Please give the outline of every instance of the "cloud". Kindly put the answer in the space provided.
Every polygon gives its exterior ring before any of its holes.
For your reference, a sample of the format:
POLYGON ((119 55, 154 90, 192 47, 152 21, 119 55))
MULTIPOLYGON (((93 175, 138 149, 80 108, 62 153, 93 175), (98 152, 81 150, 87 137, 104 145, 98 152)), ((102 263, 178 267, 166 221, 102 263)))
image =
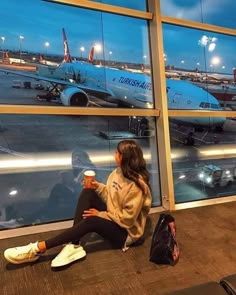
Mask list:
POLYGON ((215 18, 220 14, 224 13, 225 15, 225 9, 228 5, 232 4, 230 0, 203 0, 202 3, 202 8, 200 5, 198 1, 191 2, 191 5, 184 3, 181 1, 177 4, 175 0, 166 1, 162 0, 162 13, 165 15, 173 16, 174 17, 192 20, 197 21, 201 21, 201 12, 202 10, 203 18, 204 23, 206 20, 211 23, 215 23, 215 18))

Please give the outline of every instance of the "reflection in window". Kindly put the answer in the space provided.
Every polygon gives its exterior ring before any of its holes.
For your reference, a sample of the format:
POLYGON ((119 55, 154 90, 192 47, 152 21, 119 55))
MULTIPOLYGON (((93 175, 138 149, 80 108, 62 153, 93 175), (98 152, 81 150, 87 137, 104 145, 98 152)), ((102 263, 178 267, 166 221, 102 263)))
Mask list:
MULTIPOLYGON (((0 71, 0 104, 31 104, 67 106, 119 107, 119 106, 143 108, 153 108, 153 98, 151 80, 149 39, 147 21, 140 19, 95 11, 40 1, 24 0, 31 5, 25 5, 24 16, 19 14, 22 5, 16 1, 10 5, 8 0, 2 0, 1 7, 5 11, 4 18, 0 19, 3 28, 8 20, 12 20, 8 26, 9 30, 1 38, 0 71), (24 34, 18 36, 19 31, 23 30, 24 34), (48 30, 48 19, 50 19, 50 30, 48 30), (63 15, 63 28, 60 24, 63 15)), ((138 1, 138 6, 144 5, 145 1, 138 1)))
POLYGON ((203 0, 204 1, 198 0, 188 0, 190 1, 178 0, 173 1, 171 0, 161 0, 161 10, 162 14, 182 19, 185 19, 205 23, 220 26, 231 28, 235 29, 236 28, 234 20, 234 12, 236 8, 236 4, 234 0, 220 1, 216 4, 214 0, 207 0, 209 1, 203 0))
POLYGON ((104 117, 84 116, 78 117, 70 116, 28 115, 1 115, 1 130, 4 134, 4 141, 1 145, 0 166, 0 182, 1 188, 0 211, 0 229, 21 226, 29 224, 37 224, 60 220, 71 219, 73 216, 78 197, 82 189, 83 175, 85 170, 96 170, 96 179, 100 182, 106 183, 107 177, 116 166, 114 155, 117 144, 120 140, 130 138, 137 140, 142 147, 150 175, 152 190, 152 206, 160 206, 159 170, 157 156, 154 118, 132 117, 104 117))
POLYGON ((90 0, 92 1, 117 6, 133 9, 144 11, 148 10, 147 9, 146 2, 148 1, 144 0, 138 0, 140 1, 131 0, 97 0, 90 0))
POLYGON ((234 54, 233 50, 235 42, 235 38, 230 36, 207 32, 170 25, 163 25, 164 38, 165 64, 166 75, 167 79, 169 108, 178 109, 182 104, 182 109, 217 109, 216 106, 220 104, 219 110, 223 109, 230 110, 234 110, 236 106, 235 102, 236 92, 236 88, 235 84, 236 76, 234 54), (173 104, 173 97, 175 93, 182 97, 180 102, 173 104), (197 102, 193 108, 193 101, 197 102))

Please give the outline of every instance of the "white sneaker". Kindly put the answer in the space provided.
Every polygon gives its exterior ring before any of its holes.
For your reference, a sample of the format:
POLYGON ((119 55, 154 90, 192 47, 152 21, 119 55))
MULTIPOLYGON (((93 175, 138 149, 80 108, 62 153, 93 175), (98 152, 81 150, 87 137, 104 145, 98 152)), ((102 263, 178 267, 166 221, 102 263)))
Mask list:
POLYGON ((7 261, 14 264, 19 264, 27 262, 33 262, 39 259, 41 253, 38 248, 37 246, 37 242, 35 243, 31 243, 25 246, 23 246, 12 248, 6 249, 4 252, 4 256, 7 261))
POLYGON ((84 251, 83 247, 79 245, 75 245, 70 243, 71 244, 66 244, 58 255, 53 259, 51 263, 51 267, 59 267, 67 265, 77 260, 81 259, 86 256, 86 252, 84 251))

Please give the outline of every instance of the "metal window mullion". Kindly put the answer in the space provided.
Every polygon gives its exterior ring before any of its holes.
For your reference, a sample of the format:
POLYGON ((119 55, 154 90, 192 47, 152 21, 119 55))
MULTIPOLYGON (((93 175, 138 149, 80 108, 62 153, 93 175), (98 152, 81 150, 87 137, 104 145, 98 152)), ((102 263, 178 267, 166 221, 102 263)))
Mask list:
POLYGON ((121 15, 128 16, 142 19, 147 20, 151 20, 153 16, 152 13, 138 10, 121 7, 113 5, 105 4, 97 2, 90 1, 84 0, 44 0, 42 1, 48 2, 67 5, 74 6, 87 9, 100 11, 102 12, 106 12, 121 15))
POLYGON ((68 107, 46 106, 33 106, 27 105, 29 106, 21 105, 0 105, 0 114, 19 114, 52 115, 77 115, 106 116, 136 116, 159 117, 160 113, 159 109, 133 109, 129 108, 125 109, 119 108, 84 108, 68 107))
POLYGON ((152 21, 150 21, 150 33, 151 53, 153 69, 153 84, 155 99, 155 107, 160 109, 160 116, 156 123, 157 131, 158 152, 159 160, 160 179, 161 185, 162 204, 165 209, 175 210, 174 188, 173 183, 172 164, 171 160, 170 137, 169 128, 168 111, 168 107, 166 91, 166 87, 165 68, 163 54, 164 56, 163 43, 163 38, 161 18, 160 5, 160 0, 155 1, 151 0, 148 0, 149 9, 153 14, 154 16, 152 21))
POLYGON ((201 110, 169 110, 168 112, 168 116, 171 117, 236 117, 236 111, 219 111, 201 110))
POLYGON ((233 36, 236 36, 236 30, 219 26, 211 25, 206 23, 202 23, 189 20, 182 19, 171 17, 165 16, 161 16, 161 19, 162 23, 167 24, 190 28, 200 30, 212 32, 222 34, 233 36))

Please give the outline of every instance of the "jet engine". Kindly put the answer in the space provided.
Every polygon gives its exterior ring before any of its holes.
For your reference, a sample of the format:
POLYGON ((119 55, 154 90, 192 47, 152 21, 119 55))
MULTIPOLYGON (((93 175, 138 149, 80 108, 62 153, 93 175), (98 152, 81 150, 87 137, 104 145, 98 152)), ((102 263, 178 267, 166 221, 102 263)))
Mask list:
POLYGON ((84 107, 88 106, 89 100, 88 95, 82 90, 76 87, 68 87, 61 92, 60 99, 63 105, 68 106, 75 106, 84 107))

